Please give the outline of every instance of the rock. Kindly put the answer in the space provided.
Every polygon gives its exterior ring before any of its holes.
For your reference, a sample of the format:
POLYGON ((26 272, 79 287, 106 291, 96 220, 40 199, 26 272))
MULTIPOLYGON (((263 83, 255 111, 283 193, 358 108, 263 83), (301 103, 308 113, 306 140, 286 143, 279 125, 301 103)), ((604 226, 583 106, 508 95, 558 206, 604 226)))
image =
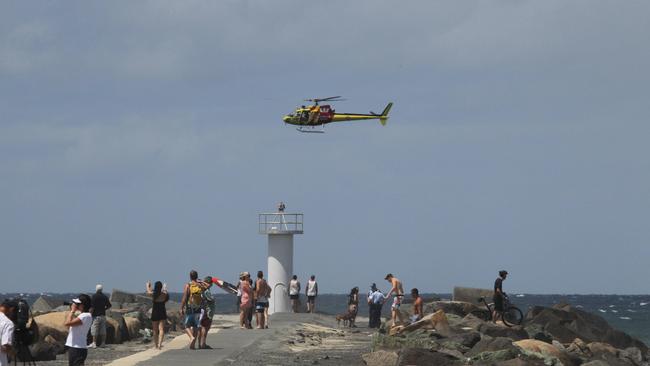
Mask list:
POLYGON ((482 353, 489 352, 499 351, 504 350, 513 350, 515 355, 518 350, 514 347, 512 339, 503 337, 483 337, 480 341, 476 343, 466 355, 470 357, 478 355, 482 353))
POLYGON ((477 330, 481 333, 493 337, 506 337, 511 339, 516 340, 528 339, 528 334, 521 326, 509 327, 505 326, 491 323, 492 322, 485 322, 482 324, 480 324, 477 330))
POLYGON ((601 342, 610 344, 617 348, 624 349, 630 347, 637 347, 643 354, 647 354, 648 348, 644 343, 632 337, 625 333, 612 328, 602 317, 567 305, 560 305, 552 308, 548 308, 539 306, 534 307, 527 312, 525 323, 528 325, 536 324, 541 326, 544 331, 561 343, 571 343, 575 338, 579 338, 588 343, 595 342, 601 342))
POLYGON ((643 360, 643 356, 641 352, 638 348, 634 347, 629 347, 627 348, 619 351, 619 358, 629 360, 636 365, 639 366, 642 364, 643 360))
POLYGON ((55 338, 50 335, 47 335, 42 341, 53 345, 56 347, 57 347, 57 354, 62 354, 65 352, 65 348, 64 343, 58 342, 55 338))
POLYGON ((606 362, 601 360, 595 360, 585 363, 583 363, 582 366, 610 366, 609 363, 606 362))
POLYGON ((557 362, 561 362, 565 366, 573 365, 573 361, 569 358, 567 354, 556 347, 552 345, 542 341, 531 339, 525 339, 527 340, 522 340, 512 343, 526 354, 536 356, 540 356, 546 364, 557 364, 557 362))
POLYGON ((442 340, 440 344, 444 347, 450 349, 455 349, 460 351, 464 353, 476 345, 481 339, 481 334, 473 331, 473 332, 462 333, 454 335, 448 338, 442 340))
POLYGON ((52 312, 45 314, 39 315, 34 318, 39 330, 39 340, 44 340, 48 335, 55 339, 59 343, 65 343, 68 332, 68 327, 64 326, 65 319, 67 312, 52 312))
POLYGON ((592 356, 591 352, 587 346, 587 344, 579 338, 575 338, 573 342, 566 347, 566 351, 570 356, 582 359, 586 359, 592 356))
POLYGON ((593 355, 601 355, 605 353, 616 356, 618 353, 617 349, 609 344, 604 343, 600 342, 592 342, 587 345, 588 348, 593 355))
POLYGON ((126 328, 128 332, 129 340, 132 340, 137 338, 140 337, 140 332, 139 332, 142 327, 142 324, 140 320, 136 318, 132 317, 125 317, 124 319, 126 326, 126 328))
POLYGON ((120 344, 131 339, 129 333, 125 320, 125 319, 119 312, 113 311, 109 311, 107 314, 107 333, 106 344, 120 344))
POLYGON ((63 301, 44 295, 39 297, 31 306, 30 309, 33 313, 45 313, 53 311, 56 308, 63 305, 63 301))
POLYGON ((480 326, 486 323, 487 322, 483 320, 472 314, 469 314, 463 318, 458 324, 459 327, 468 328, 470 328, 474 330, 479 330, 480 326))
POLYGON ((438 310, 438 311, 432 314, 427 315, 422 319, 416 322, 409 324, 405 326, 399 326, 391 328, 389 335, 402 334, 412 332, 416 330, 421 328, 426 329, 435 329, 437 333, 444 335, 451 335, 451 330, 444 312, 442 310, 438 310))
POLYGON ((390 351, 379 350, 371 353, 363 354, 362 358, 365 364, 369 366, 394 366, 397 364, 399 355, 396 352, 390 351))
MULTIPOLYGON (((43 342, 38 342, 29 346, 29 350, 34 361, 51 361, 56 360, 56 355, 62 353, 63 346, 56 343, 43 342)), ((20 360, 23 361, 28 361, 26 360, 20 360)))
POLYGON ((486 308, 481 308, 474 303, 459 301, 436 301, 431 303, 425 304, 423 311, 426 313, 432 313, 442 309, 447 314, 453 314, 462 317, 472 314, 480 318, 485 320, 489 319, 489 313, 486 308))
POLYGON ((458 359, 450 355, 430 350, 413 348, 406 348, 400 352, 397 366, 418 365, 434 365, 438 366, 453 365, 459 365, 461 364, 458 359))
POLYGON ((518 357, 519 355, 517 350, 513 348, 514 349, 507 349, 495 351, 488 351, 480 353, 472 357, 471 360, 473 364, 480 365, 489 365, 498 364, 501 362, 514 359, 518 357))
POLYGON ((492 297, 495 292, 491 289, 482 289, 478 288, 462 287, 456 286, 453 290, 453 295, 452 300, 457 301, 468 302, 474 304, 479 304, 479 298, 484 297, 488 299, 488 303, 491 302, 492 297))
POLYGON ((494 363, 492 364, 495 366, 546 366, 546 365, 543 360, 526 358, 527 359, 521 358, 515 358, 506 361, 502 361, 494 363))

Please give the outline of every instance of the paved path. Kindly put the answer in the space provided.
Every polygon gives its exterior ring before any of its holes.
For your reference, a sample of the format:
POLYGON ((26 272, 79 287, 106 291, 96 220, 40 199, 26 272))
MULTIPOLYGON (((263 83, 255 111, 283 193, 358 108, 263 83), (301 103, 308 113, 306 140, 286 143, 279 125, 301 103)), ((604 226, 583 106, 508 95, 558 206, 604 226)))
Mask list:
POLYGON ((255 348, 251 347, 262 339, 269 339, 285 335, 303 323, 312 323, 333 326, 331 317, 325 317, 320 315, 304 314, 274 314, 271 318, 271 329, 261 330, 243 330, 238 328, 224 329, 212 329, 208 337, 208 344, 214 349, 208 350, 191 350, 187 347, 189 342, 186 336, 180 336, 164 346, 163 351, 147 351, 131 356, 127 359, 117 360, 114 365, 160 366, 175 365, 188 365, 209 366, 223 364, 227 365, 234 361, 241 354, 255 348))

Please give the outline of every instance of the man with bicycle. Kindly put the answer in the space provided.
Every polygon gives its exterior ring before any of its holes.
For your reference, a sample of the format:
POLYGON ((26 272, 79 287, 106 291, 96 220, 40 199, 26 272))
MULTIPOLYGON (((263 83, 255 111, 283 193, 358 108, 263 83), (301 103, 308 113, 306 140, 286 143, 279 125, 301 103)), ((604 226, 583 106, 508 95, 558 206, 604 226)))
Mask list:
POLYGON ((492 318, 493 323, 496 323, 497 315, 503 314, 504 310, 504 302, 506 295, 503 291, 502 285, 503 281, 507 278, 508 272, 505 270, 500 270, 499 273, 499 277, 495 280, 494 289, 494 293, 493 297, 494 307, 492 318))

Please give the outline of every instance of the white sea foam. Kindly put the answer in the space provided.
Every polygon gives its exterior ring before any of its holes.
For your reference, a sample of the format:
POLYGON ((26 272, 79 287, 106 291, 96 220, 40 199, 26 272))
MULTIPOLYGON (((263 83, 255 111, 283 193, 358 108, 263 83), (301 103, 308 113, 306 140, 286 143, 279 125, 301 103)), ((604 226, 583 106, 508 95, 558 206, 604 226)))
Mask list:
POLYGON ((614 313, 618 313, 618 310, 610 310, 614 313))
POLYGON ((628 312, 635 313, 636 311, 637 310, 627 309, 628 312))
POLYGON ((625 320, 632 320, 630 319, 632 318, 628 317, 622 316, 624 317, 619 317, 620 319, 625 320))
POLYGON ((516 297, 521 298, 521 297, 525 297, 525 295, 523 294, 520 294, 516 295, 516 297))
POLYGON ((610 309, 611 308, 615 307, 615 305, 609 305, 610 309))
POLYGON ((608 312, 606 310, 602 309, 598 309, 600 312, 604 313, 608 312))
POLYGON ((639 305, 641 306, 645 306, 649 304, 646 302, 640 302, 639 305))

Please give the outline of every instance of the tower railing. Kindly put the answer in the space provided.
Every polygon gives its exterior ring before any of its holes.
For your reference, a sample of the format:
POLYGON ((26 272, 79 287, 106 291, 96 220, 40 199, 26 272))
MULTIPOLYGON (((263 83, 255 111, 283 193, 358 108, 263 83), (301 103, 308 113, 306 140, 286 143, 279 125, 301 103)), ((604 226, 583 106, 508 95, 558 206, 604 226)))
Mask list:
POLYGON ((303 214, 299 213, 293 213, 275 212, 273 213, 260 213, 258 219, 258 229, 260 234, 303 234, 303 214))

